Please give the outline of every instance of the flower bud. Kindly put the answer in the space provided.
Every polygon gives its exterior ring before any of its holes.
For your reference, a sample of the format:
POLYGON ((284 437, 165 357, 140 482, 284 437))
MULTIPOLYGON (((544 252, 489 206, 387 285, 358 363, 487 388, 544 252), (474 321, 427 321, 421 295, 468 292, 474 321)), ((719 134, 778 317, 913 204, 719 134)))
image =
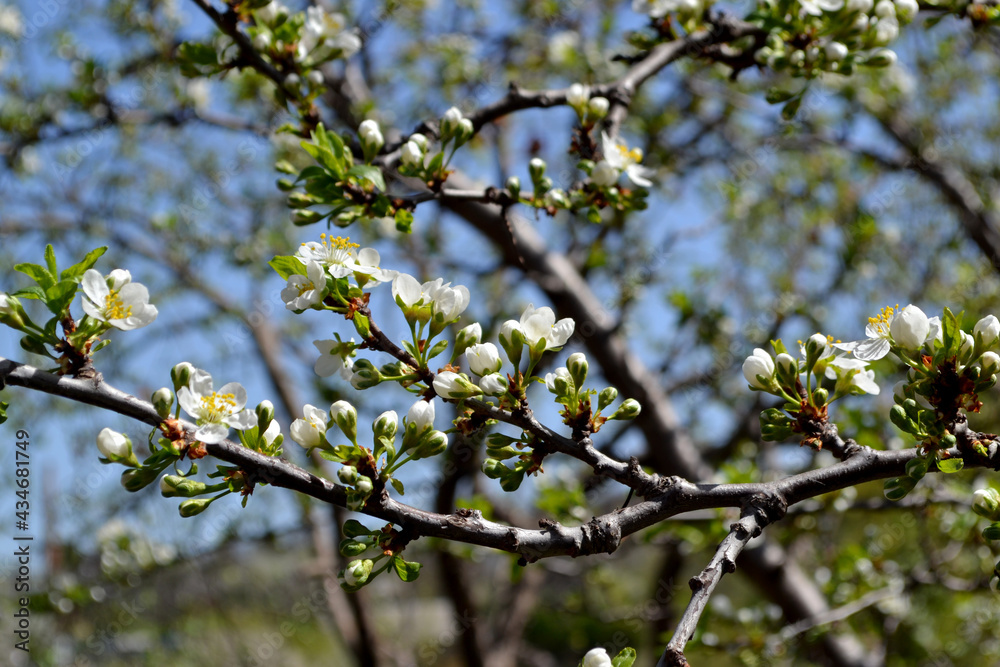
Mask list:
POLYGON ((843 60, 848 54, 848 47, 842 43, 834 41, 827 43, 824 48, 825 55, 828 61, 835 62, 843 60))
POLYGON ((17 330, 24 330, 25 323, 27 316, 18 298, 5 293, 0 293, 0 323, 17 330))
POLYGON ((361 390, 373 387, 377 385, 381 382, 381 375, 369 359, 359 359, 354 362, 352 369, 352 375, 350 381, 354 388, 361 390))
POLYGON ((498 372, 502 366, 502 362, 499 356, 499 352, 497 348, 493 343, 488 342, 471 345, 466 351, 466 358, 472 373, 479 376, 483 376, 498 372))
POLYGON ((578 83, 574 83, 568 88, 566 98, 569 105, 582 117, 590 96, 590 91, 589 87, 578 83))
POLYGON ((453 106, 447 110, 442 118, 440 125, 440 138, 442 143, 445 143, 460 132, 460 124, 463 119, 463 115, 458 108, 453 106))
POLYGON ((361 140, 362 147, 366 162, 370 162, 378 153, 384 145, 384 139, 377 122, 369 119, 362 122, 359 127, 359 136, 361 140))
POLYGON ((567 368, 561 367, 556 369, 554 373, 547 373, 545 377, 545 385, 550 392, 561 398, 568 397, 576 388, 573 384, 573 379, 567 368))
POLYGON ((585 354, 579 352, 569 355, 566 366, 573 380, 574 384, 577 388, 582 388, 587 378, 589 365, 585 354))
POLYGON ((343 572, 344 583, 349 587, 359 586, 365 583, 370 575, 373 567, 373 561, 366 559, 364 560, 355 560, 350 562, 343 572))
POLYGON ((1000 492, 992 488, 981 489, 976 490, 974 494, 972 508, 975 513, 989 520, 994 521, 1000 520, 1000 492))
POLYGON ((179 506, 179 512, 181 517, 187 518, 195 516, 206 510, 213 501, 213 499, 189 499, 182 502, 179 506))
POLYGON ((1000 320, 992 314, 979 320, 974 327, 973 333, 977 342, 983 349, 987 349, 995 345, 1000 335, 1000 320))
POLYGON ((611 420, 630 420, 635 418, 640 414, 641 408, 640 404, 634 399, 629 398, 625 400, 619 407, 608 419, 611 420))
POLYGON ((174 390, 177 391, 182 387, 186 386, 189 384, 191 373, 196 369, 190 362, 182 362, 172 367, 170 374, 174 386, 174 390))
POLYGON ((587 117, 589 122, 596 122, 601 120, 607 115, 610 105, 610 104, 607 98, 598 96, 590 99, 587 106, 587 117))
POLYGON ((421 439, 417 446, 411 454, 414 459, 428 458, 440 454, 447 448, 448 442, 448 435, 442 431, 432 430, 421 439))
POLYGON ((828 350, 829 344, 828 339, 820 333, 816 333, 808 338, 804 346, 806 351, 807 359, 816 360, 824 356, 828 350))
POLYGON ((516 176, 510 176, 506 182, 506 187, 510 194, 512 199, 516 200, 519 198, 521 187, 520 179, 516 176))
POLYGON ((258 51, 265 51, 271 46, 271 37, 269 33, 261 32, 254 36, 252 43, 254 48, 258 51))
MULTIPOLYGON (((759 390, 768 391, 774 387, 773 377, 775 372, 774 361, 766 351, 760 348, 755 348, 752 355, 745 360, 741 369, 745 378, 752 388, 759 390)), ((805 346, 808 352, 813 341, 811 337, 805 346)), ((823 338, 824 346, 827 339, 823 338)))
POLYGON ((373 485, 372 480, 368 477, 359 475, 355 481, 354 485, 358 492, 366 496, 372 493, 373 489, 373 485))
POLYGON ((330 412, 332 422, 337 424, 340 429, 351 442, 356 442, 357 430, 357 413, 355 408, 348 402, 340 399, 331 405, 330 412))
POLYGON ((780 377, 786 380, 793 380, 798 374, 798 363, 796 359, 789 354, 785 353, 779 353, 775 359, 776 366, 780 377))
POLYGON ((481 326, 478 322, 469 325, 460 330, 456 336, 453 355, 456 357, 464 352, 471 346, 480 342, 482 335, 482 330, 481 326))
POLYGON ((444 371, 437 374, 433 381, 433 386, 437 394, 443 398, 454 399, 459 399, 477 396, 482 394, 482 390, 468 379, 464 374, 460 374, 449 371, 444 371))
POLYGON ((463 118, 458 124, 455 137, 456 147, 464 144, 470 140, 475 133, 474 123, 469 118, 463 118))
POLYGON ((995 374, 1000 368, 1000 355, 991 351, 987 351, 982 356, 980 360, 982 367, 982 376, 989 376, 995 374))
POLYGON ((894 51, 887 49, 879 49, 871 55, 865 60, 864 64, 871 67, 888 67, 895 64, 897 57, 894 51))
POLYGON ((131 468, 123 472, 120 480, 123 487, 130 492, 135 492, 141 490, 157 479, 158 471, 154 468, 145 468, 140 467, 136 468, 131 468))
POLYGON ((508 386, 508 380, 498 373, 493 373, 482 377, 478 384, 485 394, 489 396, 500 396, 507 392, 508 386))
POLYGON ((968 363, 973 351, 975 344, 975 338, 964 331, 959 331, 962 342, 959 351, 958 357, 961 363, 968 363))
POLYGON ((348 485, 354 485, 359 476, 357 469, 353 466, 347 466, 345 465, 337 471, 338 477, 343 484, 348 485))
POLYGON ((607 652, 604 648, 594 648, 587 652, 583 659, 583 667, 612 667, 612 661, 607 652))
POLYGON ((118 463, 131 467, 138 467, 139 464, 132 450, 132 444, 128 436, 104 427, 97 436, 97 446, 100 452, 109 463, 118 463))
POLYGON ((520 323, 516 320, 507 320, 501 327, 499 338, 500 343, 512 364, 517 367, 521 359, 525 342, 524 334, 520 327, 520 323))
POLYGON ((598 397, 598 411, 601 411, 613 402, 617 398, 619 391, 614 387, 607 387, 601 391, 598 397))
POLYGON ((259 404, 255 410, 258 420, 258 425, 262 432, 268 426, 274 418, 275 410, 272 402, 268 400, 264 400, 259 404))
POLYGON ((151 398, 151 402, 158 415, 162 418, 166 419, 170 414, 174 402, 175 396, 173 391, 167 387, 163 387, 154 392, 151 398))
POLYGON ((419 400, 411 406, 407 414, 407 427, 412 424, 418 434, 422 433, 426 430, 432 428, 435 416, 435 410, 433 401, 429 402, 423 400, 419 400))
POLYGON ((547 165, 542 159, 535 157, 530 160, 529 165, 529 171, 532 181, 536 182, 540 180, 544 174, 547 165))
POLYGON ((345 539, 340 542, 339 549, 340 554, 347 558, 352 558, 361 555, 371 547, 371 545, 366 543, 350 539, 345 539))
POLYGON ((183 497, 188 498, 204 494, 207 488, 207 484, 185 477, 166 474, 161 477, 159 486, 161 493, 164 497, 183 497))
POLYGON ((423 168, 424 152, 414 141, 410 140, 405 143, 401 150, 401 160, 404 166, 419 166, 423 168))
POLYGON ((389 410, 379 415, 373 423, 373 432, 376 439, 385 438, 390 441, 394 439, 396 435, 398 427, 398 416, 395 411, 389 410))

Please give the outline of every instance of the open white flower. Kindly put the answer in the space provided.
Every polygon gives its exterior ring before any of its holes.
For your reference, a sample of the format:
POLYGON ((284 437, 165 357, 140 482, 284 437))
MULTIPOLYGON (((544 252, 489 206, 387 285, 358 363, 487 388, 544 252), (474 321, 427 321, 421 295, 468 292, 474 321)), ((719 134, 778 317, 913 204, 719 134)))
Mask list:
POLYGON ((594 184, 600 187, 609 187, 616 184, 620 175, 619 170, 613 166, 606 160, 600 160, 594 167, 591 173, 591 179, 594 184))
POLYGON ((285 302, 287 310, 305 310, 321 302, 325 295, 326 289, 326 274, 324 269, 317 261, 309 261, 306 265, 307 276, 296 274, 289 276, 286 286, 281 292, 281 297, 285 302))
POLYGON ((856 358, 865 361, 881 359, 890 352, 890 340, 905 349, 918 350, 929 337, 933 338, 939 334, 940 326, 938 318, 928 318, 917 306, 909 305, 898 311, 891 307, 886 307, 876 316, 870 318, 865 330, 867 339, 845 343, 836 343, 833 347, 853 353, 856 358))
POLYGON ((613 167, 624 173, 636 185, 642 187, 650 187, 653 183, 647 178, 653 175, 653 171, 639 165, 643 158, 643 151, 639 148, 630 149, 623 142, 614 140, 606 133, 602 131, 602 148, 605 161, 613 167))
POLYGON ((829 362, 825 374, 827 378, 836 380, 836 391, 843 393, 863 393, 877 395, 881 392, 874 380, 874 371, 867 369, 867 361, 845 357, 837 357, 829 362))
POLYGON ((353 374, 353 363, 352 356, 356 348, 353 337, 349 342, 341 340, 335 340, 314 340, 313 344, 321 354, 315 363, 314 372, 321 377, 330 377, 336 373, 346 380, 350 380, 353 374))
POLYGON ((197 368, 192 374, 188 385, 180 388, 177 394, 178 401, 186 413, 195 418, 198 428, 194 435, 195 439, 208 444, 222 442, 228 434, 229 428, 246 429, 256 425, 256 415, 252 410, 244 409, 247 401, 247 394, 242 385, 236 382, 230 382, 217 391, 213 390, 213 381, 210 373, 197 368))
POLYGON ((843 8, 844 4, 844 0, 798 0, 804 14, 816 16, 821 16, 824 11, 835 12, 843 8))
POLYGON ((556 321, 554 311, 548 307, 534 308, 533 304, 529 304, 520 317, 519 328, 526 342, 532 350, 544 339, 545 343, 543 350, 556 350, 564 346, 575 330, 575 321, 571 318, 566 318, 556 321))
POLYGON ((308 404, 303 407, 303 418, 294 420, 290 427, 290 438, 308 450, 318 446, 325 440, 325 434, 328 429, 328 422, 329 412, 308 404))
POLYGON ((339 279, 350 275, 356 272, 369 273, 373 258, 377 269, 378 253, 370 249, 364 249, 359 253, 359 244, 353 243, 347 238, 321 233, 319 242, 314 241, 302 243, 296 254, 296 258, 307 266, 311 260, 316 262, 329 271, 333 277, 339 279), (362 252, 366 255, 363 264, 359 264, 359 256, 362 252))
POLYGON ((443 326, 457 319, 469 305, 470 293, 466 287, 461 285, 453 287, 440 278, 420 284, 414 277, 404 273, 399 273, 392 280, 392 291, 394 299, 409 321, 425 322, 433 319, 432 329, 440 330, 443 326))
POLYGON ((342 57, 348 57, 357 51, 361 45, 360 39, 354 33, 347 30, 344 15, 339 13, 328 13, 318 7, 309 7, 306 12, 306 18, 297 51, 297 55, 300 60, 304 60, 316 49, 321 46, 328 49, 341 51, 342 57))
POLYGON ((158 312, 156 308, 148 303, 149 296, 147 288, 143 284, 131 282, 129 271, 115 270, 106 279, 97 270, 88 269, 83 276, 81 282, 85 297, 82 303, 83 309, 88 316, 107 323, 121 330, 131 330, 149 325, 157 316, 158 312), (109 278, 112 283, 111 287, 107 286, 109 278))
POLYGON ((647 14, 652 18, 662 18, 669 12, 676 8, 676 4, 675 0, 633 0, 632 5, 632 10, 636 12, 647 14))

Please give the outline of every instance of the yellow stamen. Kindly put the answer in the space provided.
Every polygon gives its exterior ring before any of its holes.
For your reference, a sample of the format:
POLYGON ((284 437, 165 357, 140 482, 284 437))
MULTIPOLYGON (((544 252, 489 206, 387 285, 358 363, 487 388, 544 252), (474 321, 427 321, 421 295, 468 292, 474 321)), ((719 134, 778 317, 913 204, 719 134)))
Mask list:
POLYGON ((125 306, 123 301, 116 290, 111 290, 105 298, 104 314, 110 320, 126 319, 132 315, 132 306, 125 306))
POLYGON ((203 406, 210 414, 212 419, 232 414, 235 410, 236 406, 235 395, 231 393, 223 394, 213 391, 210 395, 202 397, 201 401, 203 406))
POLYGON ((877 331, 880 336, 888 337, 890 332, 889 326, 895 312, 900 308, 898 304, 894 307, 885 307, 877 316, 868 318, 869 325, 873 330, 877 331))

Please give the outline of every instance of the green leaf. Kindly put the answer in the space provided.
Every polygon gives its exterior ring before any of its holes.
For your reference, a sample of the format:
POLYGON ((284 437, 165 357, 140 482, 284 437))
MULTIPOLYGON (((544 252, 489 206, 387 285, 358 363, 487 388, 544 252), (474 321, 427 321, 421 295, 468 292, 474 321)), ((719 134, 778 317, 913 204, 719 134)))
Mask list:
POLYGON ((306 266, 294 256, 276 256, 268 263, 283 279, 288 280, 291 275, 306 275, 306 266))
POLYGON ((440 354, 448 347, 449 343, 446 339, 439 341, 432 347, 427 356, 427 359, 431 359, 435 357, 440 354))
POLYGON ((177 60, 183 75, 190 78, 194 78, 219 72, 223 69, 218 62, 218 53, 213 45, 194 42, 184 42, 179 47, 177 53, 177 60))
POLYGON ((782 120, 789 121, 793 120, 801 105, 803 97, 800 95, 788 101, 783 107, 781 113, 782 120))
POLYGON ((612 659, 612 667, 631 667, 637 657, 636 651, 632 647, 627 647, 620 652, 616 657, 612 659))
POLYGON ((45 295, 46 305, 52 313, 58 316, 62 316, 76 295, 79 284, 71 280, 64 280, 47 289, 45 295))
POLYGON ((1000 540, 1000 522, 995 522, 983 530, 982 534, 985 539, 990 540, 1000 540))
POLYGON ((390 482, 393 487, 401 496, 404 495, 404 487, 403 483, 399 480, 395 478, 390 478, 390 482))
POLYGON ((33 285, 23 288, 11 294, 17 298, 38 299, 45 300, 45 291, 37 285, 33 285))
POLYGON ((54 277, 58 272, 56 259, 53 247, 51 244, 47 244, 44 253, 44 257, 50 274, 54 277))
POLYGON ((9 407, 9 403, 0 401, 0 425, 7 421, 8 417, 6 411, 9 407))
POLYGON ((887 480, 884 484, 884 494, 887 499, 891 501, 898 501, 907 495, 916 485, 916 481, 909 477, 904 477, 900 478, 894 478, 887 480))
POLYGON ((944 473, 956 473, 963 469, 964 465, 963 459, 955 457, 957 458, 953 458, 943 459, 937 462, 937 466, 940 471, 944 473))
POLYGON ((405 561, 401 556, 397 555, 393 557, 393 566, 400 579, 405 582, 410 582, 414 581, 418 578, 421 567, 420 563, 405 561))
POLYGON ((909 460, 905 467, 907 476, 918 481, 925 475, 928 469, 929 463, 928 459, 921 457, 920 457, 909 460))
POLYGON ((93 267, 96 262, 107 250, 107 246, 103 246, 95 249, 86 254, 83 260, 63 271, 60 275, 60 280, 73 280, 77 283, 84 273, 93 267))
POLYGON ((386 187, 383 175, 380 169, 373 165, 356 165, 347 172, 347 177, 352 177, 361 181, 365 181, 369 182, 379 190, 384 191, 386 187))
POLYGON ((942 348, 945 352, 945 358, 951 357, 957 354, 962 342, 959 319, 946 307, 943 311, 942 323, 943 337, 943 343, 942 348))
POLYGON ((409 210, 403 209, 397 209, 395 216, 395 226, 397 231, 408 234, 412 232, 413 214, 409 210))
POLYGON ((56 283, 55 277, 44 267, 37 264, 29 263, 21 263, 14 266, 15 270, 24 274, 35 280, 42 289, 46 290, 51 287, 56 283))
POLYGON ((796 96, 796 93, 778 88, 775 87, 768 90, 765 97, 766 101, 770 104, 777 104, 786 102, 796 96))

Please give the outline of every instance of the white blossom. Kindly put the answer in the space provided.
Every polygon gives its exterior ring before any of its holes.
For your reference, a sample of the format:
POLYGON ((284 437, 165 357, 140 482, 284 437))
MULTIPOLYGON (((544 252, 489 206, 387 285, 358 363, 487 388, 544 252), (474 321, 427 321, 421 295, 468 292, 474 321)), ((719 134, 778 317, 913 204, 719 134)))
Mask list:
POLYGON ((600 187, 609 187, 617 183, 620 174, 619 170, 614 167, 607 160, 600 160, 594 167, 591 173, 591 179, 594 184, 600 187))
POLYGON ((840 10, 844 5, 844 0, 798 0, 804 14, 816 16, 821 16, 824 11, 834 12, 840 10))
POLYGON ((539 342, 545 340, 544 350, 554 350, 562 347, 572 335, 575 328, 575 321, 570 318, 564 318, 556 322, 554 311, 548 307, 534 308, 533 304, 529 304, 521 316, 518 326, 530 348, 534 349, 539 342))
POLYGON ((482 376, 497 372, 502 366, 498 348, 491 342, 471 345, 466 351, 466 356, 470 369, 475 375, 482 376))
POLYGON ((304 448, 309 449, 319 446, 321 442, 325 438, 325 434, 328 429, 328 420, 329 412, 308 404, 303 407, 303 418, 294 420, 290 427, 290 437, 304 448))
POLYGON ((411 166, 423 166, 424 152, 418 144, 411 139, 404 144, 401 150, 401 160, 404 165, 411 166))
POLYGON ((744 362, 742 366, 742 371, 745 378, 752 387, 762 390, 768 390, 771 386, 771 382, 767 382, 773 378, 775 370, 774 361, 769 353, 760 348, 755 348, 752 353, 744 362), (764 381, 758 380, 758 376, 764 377, 764 381))
POLYGON ((419 400, 410 407, 406 418, 407 424, 414 424, 416 427, 416 432, 419 434, 429 428, 433 428, 435 416, 435 409, 433 401, 419 400))
POLYGON ((125 460, 131 457, 132 453, 132 449, 131 444, 126 436, 109 428, 104 428, 99 433, 96 441, 98 449, 102 456, 111 460, 116 460, 120 459, 125 460))
POLYGON ((907 306, 893 316, 890 322, 889 327, 892 339, 899 346, 909 350, 916 350, 922 347, 928 336, 930 329, 929 319, 918 307, 911 304, 907 306))
POLYGON ((567 95, 567 103, 575 109, 580 110, 584 109, 587 104, 590 97, 590 87, 578 83, 574 83, 568 88, 567 95))
POLYGON ((483 376, 478 383, 484 394, 491 396, 499 396, 505 393, 508 387, 508 382, 505 377, 498 373, 493 373, 488 375, 483 376))
POLYGON ((307 275, 294 274, 289 276, 286 286, 281 292, 281 297, 285 302, 287 310, 305 310, 321 302, 325 295, 326 283, 326 274, 323 267, 318 262, 310 260, 306 265, 307 275))
POLYGON ((630 149, 623 142, 614 140, 606 133, 602 131, 602 148, 605 160, 613 167, 624 172, 629 179, 636 185, 642 187, 650 187, 653 183, 647 178, 654 173, 639 164, 643 158, 643 151, 639 148, 630 149))
POLYGON ((314 365, 314 372, 321 377, 329 377, 336 373, 345 380, 349 380, 352 375, 353 361, 351 356, 356 348, 353 337, 349 342, 331 339, 325 340, 314 340, 313 344, 321 354, 314 365))
POLYGON ((198 428, 194 435, 195 439, 208 444, 221 442, 227 437, 229 428, 246 429, 256 424, 256 416, 252 410, 244 409, 247 401, 246 391, 238 382, 230 382, 217 391, 213 390, 213 380, 209 373, 199 368, 193 371, 188 385, 179 389, 177 398, 181 406, 187 414, 196 419, 198 428))
POLYGON ((981 341, 985 347, 990 347, 994 345, 1000 337, 1000 320, 995 316, 991 314, 979 320, 974 327, 973 332, 974 336, 981 341))
POLYGON ((832 41, 826 44, 824 48, 824 52, 828 60, 835 62, 842 60, 848 55, 848 47, 840 42, 832 41))
POLYGON ((827 378, 837 380, 837 389, 845 392, 855 388, 864 393, 875 395, 880 394, 880 389, 874 380, 874 371, 867 369, 867 362, 859 359, 844 357, 835 357, 828 365, 825 373, 827 378))
POLYGON ((82 302, 83 309, 88 316, 107 323, 121 330, 131 330, 147 326, 157 317, 158 312, 156 308, 148 303, 149 296, 147 288, 139 283, 131 282, 131 277, 128 271, 118 270, 112 272, 107 279, 94 269, 89 269, 84 273, 81 282, 85 297, 82 302), (110 288, 106 282, 109 278, 113 282, 110 288))
POLYGON ((587 652, 583 659, 583 667, 612 667, 612 661, 604 648, 594 648, 587 652))

